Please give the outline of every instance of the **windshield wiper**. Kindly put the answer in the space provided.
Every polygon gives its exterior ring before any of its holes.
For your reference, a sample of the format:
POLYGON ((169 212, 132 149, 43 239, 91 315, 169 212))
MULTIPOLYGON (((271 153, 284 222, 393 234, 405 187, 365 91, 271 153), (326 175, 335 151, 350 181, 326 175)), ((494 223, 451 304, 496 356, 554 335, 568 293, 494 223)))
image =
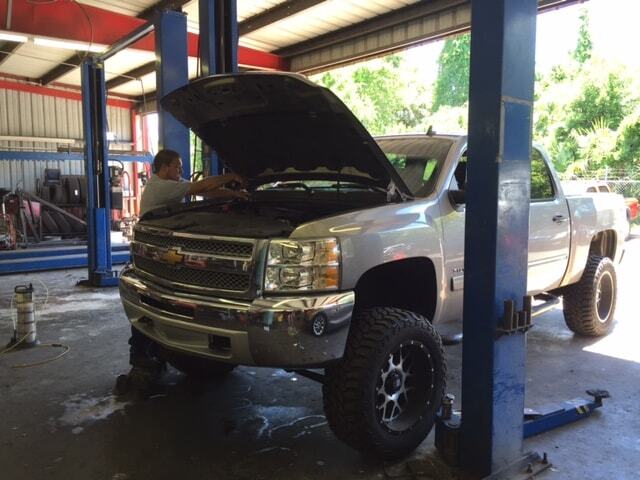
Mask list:
POLYGON ((356 183, 352 182, 340 182, 332 185, 331 184, 331 188, 336 189, 364 189, 383 193, 387 193, 387 189, 379 186, 373 185, 356 183))
POLYGON ((309 193, 313 193, 313 189, 309 186, 302 182, 284 182, 278 181, 273 184, 267 189, 276 189, 280 188, 289 189, 296 189, 300 188, 304 190, 309 193))

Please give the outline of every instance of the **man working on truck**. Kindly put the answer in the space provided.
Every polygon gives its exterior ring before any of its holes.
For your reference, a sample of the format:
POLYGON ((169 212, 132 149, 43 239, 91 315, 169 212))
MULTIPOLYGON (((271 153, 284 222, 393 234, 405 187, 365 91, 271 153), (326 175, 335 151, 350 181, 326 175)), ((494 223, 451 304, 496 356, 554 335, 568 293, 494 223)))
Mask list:
POLYGON ((182 160, 177 152, 167 149, 159 151, 154 158, 153 167, 154 173, 145 186, 141 199, 140 212, 141 216, 153 209, 183 202, 186 197, 192 195, 199 195, 209 198, 247 198, 246 192, 225 189, 224 186, 232 183, 245 184, 244 178, 234 173, 217 176, 212 176, 196 182, 190 182, 182 178, 182 160))
MULTIPOLYGON (((196 182, 190 182, 182 179, 182 161, 179 154, 173 150, 165 149, 157 153, 153 161, 154 174, 147 183, 142 195, 140 211, 141 216, 149 211, 166 206, 181 203, 189 195, 199 195, 209 198, 231 199, 236 198, 246 199, 248 195, 245 191, 228 190, 222 187, 234 182, 242 186, 247 182, 242 176, 232 173, 224 175, 208 177, 196 182)), ((119 375, 116 385, 116 393, 121 395, 133 392, 144 397, 148 393, 149 389, 161 375, 165 368, 165 363, 158 355, 155 344, 131 326, 131 336, 129 340, 131 370, 128 375, 119 375)))

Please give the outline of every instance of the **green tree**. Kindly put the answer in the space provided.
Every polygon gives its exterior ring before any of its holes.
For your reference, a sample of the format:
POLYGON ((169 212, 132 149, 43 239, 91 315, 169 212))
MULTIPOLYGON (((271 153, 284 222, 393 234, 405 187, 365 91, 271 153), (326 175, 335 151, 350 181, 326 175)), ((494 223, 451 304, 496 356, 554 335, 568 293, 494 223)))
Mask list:
POLYGON ((580 24, 577 44, 575 49, 572 54, 572 57, 581 65, 586 63, 592 56, 593 45, 590 34, 589 27, 589 16, 587 11, 583 9, 580 15, 580 24))
POLYGON ((454 38, 446 40, 442 50, 438 59, 438 75, 435 82, 432 106, 432 111, 435 112, 442 106, 449 106, 453 107, 462 106, 468 100, 469 84, 470 34, 464 34, 454 38))
POLYGON ((352 67, 348 67, 323 74, 313 80, 332 90, 353 112, 356 116, 373 135, 418 129, 425 117, 427 108, 424 102, 419 100, 423 90, 420 86, 416 88, 408 84, 402 56, 398 55, 390 55, 383 58, 352 67))
POLYGON ((637 106, 634 112, 625 118, 618 129, 618 135, 616 144, 617 158, 617 163, 628 172, 635 170, 640 169, 640 106, 637 106))
POLYGON ((554 165, 559 172, 578 173, 587 170, 617 163, 617 130, 636 102, 631 95, 628 80, 621 70, 616 70, 606 62, 596 61, 582 68, 573 70, 568 68, 563 79, 559 80, 555 69, 544 79, 536 83, 536 95, 539 99, 535 104, 534 138, 547 147, 554 159, 554 165))
POLYGON ((600 119, 613 129, 617 129, 623 119, 629 112, 629 101, 630 93, 625 79, 615 72, 609 72, 604 82, 591 72, 585 79, 582 89, 578 97, 570 104, 568 113, 567 126, 569 130, 590 128, 594 121, 600 119))

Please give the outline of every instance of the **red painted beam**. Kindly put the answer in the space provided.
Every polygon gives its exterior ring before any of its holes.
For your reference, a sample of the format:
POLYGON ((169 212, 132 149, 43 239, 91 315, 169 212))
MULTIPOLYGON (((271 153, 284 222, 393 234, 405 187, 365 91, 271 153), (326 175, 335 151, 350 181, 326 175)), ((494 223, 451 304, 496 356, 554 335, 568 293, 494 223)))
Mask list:
MULTIPOLYGON (((81 101, 82 97, 80 92, 76 92, 28 84, 9 81, 0 79, 0 89, 19 91, 67 99, 81 101)), ((117 98, 107 98, 107 105, 122 108, 131 109, 135 106, 135 102, 117 98)))
MULTIPOLYGON (((142 19, 79 3, 73 0, 60 0, 56 2, 46 3, 29 2, 25 0, 14 0, 12 10, 11 31, 24 34, 51 37, 73 41, 110 45, 121 39, 146 22, 142 19)), ((287 70, 287 62, 281 56, 240 46, 238 53, 238 61, 241 66, 278 70, 287 70)), ((155 51, 153 32, 130 47, 150 51, 155 51)), ((189 32, 189 41, 188 56, 198 57, 198 35, 189 32)), ((6 26, 7 12, 7 0, 0 0, 0 30, 6 26)))

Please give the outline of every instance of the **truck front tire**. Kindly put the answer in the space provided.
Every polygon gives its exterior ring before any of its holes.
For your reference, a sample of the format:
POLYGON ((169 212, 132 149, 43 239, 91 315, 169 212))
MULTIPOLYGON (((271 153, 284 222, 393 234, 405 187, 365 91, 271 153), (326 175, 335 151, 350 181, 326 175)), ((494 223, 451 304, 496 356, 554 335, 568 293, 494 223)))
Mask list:
POLYGON ((445 390, 446 376, 446 365, 440 336, 427 319, 417 314, 397 308, 377 307, 362 312, 354 318, 344 356, 337 364, 327 368, 323 392, 324 408, 329 425, 338 438, 350 446, 364 453, 371 454, 387 459, 395 459, 407 455, 421 443, 433 427, 434 416, 440 405, 445 390))
POLYGON ((577 334, 587 336, 605 336, 612 330, 617 296, 617 280, 614 266, 610 258, 599 256, 590 256, 580 281, 574 285, 569 286, 565 291, 563 300, 565 321, 569 329, 577 334))

